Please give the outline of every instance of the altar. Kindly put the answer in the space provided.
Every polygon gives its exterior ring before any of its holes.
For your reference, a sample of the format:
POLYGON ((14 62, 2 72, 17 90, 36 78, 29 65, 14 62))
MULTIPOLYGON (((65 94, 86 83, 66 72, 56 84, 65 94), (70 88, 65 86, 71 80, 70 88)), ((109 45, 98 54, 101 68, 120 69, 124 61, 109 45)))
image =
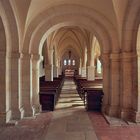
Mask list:
POLYGON ((65 72, 65 76, 68 77, 73 77, 74 75, 75 70, 70 69, 66 69, 65 72))

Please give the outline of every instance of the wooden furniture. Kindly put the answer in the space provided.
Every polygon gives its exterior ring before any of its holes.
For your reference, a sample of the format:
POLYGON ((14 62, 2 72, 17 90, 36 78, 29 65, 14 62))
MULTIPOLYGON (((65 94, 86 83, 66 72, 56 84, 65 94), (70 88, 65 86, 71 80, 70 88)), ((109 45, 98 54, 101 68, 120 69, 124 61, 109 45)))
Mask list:
POLYGON ((54 81, 45 81, 45 78, 42 78, 41 76, 40 81, 40 91, 39 93, 40 103, 43 111, 53 111, 55 108, 55 104, 56 104, 60 94, 63 83, 63 77, 61 76, 57 78, 54 78, 54 81))
POLYGON ((75 78, 75 82, 77 85, 77 90, 79 95, 84 102, 84 103, 86 110, 102 111, 101 110, 102 103, 103 93, 103 84, 102 79, 98 78, 100 79, 96 79, 93 81, 88 81, 84 78, 80 77, 75 77, 74 80, 75 78))
POLYGON ((86 101, 85 106, 86 104, 86 110, 91 111, 91 110, 96 111, 101 111, 102 102, 103 92, 102 87, 101 89, 99 88, 95 88, 91 90, 86 89, 88 90, 86 91, 85 95, 86 101))
POLYGON ((67 69, 65 71, 65 76, 68 77, 74 77, 75 70, 67 69))

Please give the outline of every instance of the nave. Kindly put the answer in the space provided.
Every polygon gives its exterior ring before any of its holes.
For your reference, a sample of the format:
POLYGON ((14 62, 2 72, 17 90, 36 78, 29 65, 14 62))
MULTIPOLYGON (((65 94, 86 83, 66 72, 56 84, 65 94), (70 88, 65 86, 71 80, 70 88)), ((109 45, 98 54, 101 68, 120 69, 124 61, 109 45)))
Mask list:
POLYGON ((97 138, 90 120, 84 106, 83 102, 79 96, 76 90, 76 86, 73 80, 69 78, 70 79, 65 79, 61 94, 57 104, 56 107, 55 111, 54 111, 52 120, 48 129, 47 135, 46 136, 46 140, 97 140, 97 138))
POLYGON ((74 79, 65 79, 64 82, 60 96, 60 97, 57 103, 54 111, 43 112, 39 114, 38 114, 34 117, 25 118, 16 123, 16 125, 13 125, 12 122, 0 128, 0 140, 113 140, 139 140, 140 136, 139 132, 140 130, 140 125, 131 123, 131 124, 121 124, 118 122, 113 123, 115 124, 108 124, 104 117, 103 116, 100 112, 87 112, 85 109, 83 102, 77 93, 76 88, 76 86, 73 80, 74 79))

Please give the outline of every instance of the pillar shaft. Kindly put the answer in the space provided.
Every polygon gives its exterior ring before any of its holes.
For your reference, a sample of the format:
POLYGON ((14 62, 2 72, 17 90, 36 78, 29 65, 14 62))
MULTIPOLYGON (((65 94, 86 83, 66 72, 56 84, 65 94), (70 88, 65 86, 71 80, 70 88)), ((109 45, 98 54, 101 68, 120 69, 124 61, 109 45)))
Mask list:
POLYGON ((87 80, 95 80, 95 72, 94 59, 91 49, 90 48, 87 52, 87 59, 86 70, 86 74, 87 80))
POLYGON ((58 77, 59 73, 58 75, 58 66, 54 65, 53 70, 53 77, 58 77))
POLYGON ((86 67, 82 67, 81 70, 81 77, 86 77, 86 67))
POLYGON ((94 80, 95 80, 95 67, 93 66, 87 66, 87 67, 86 71, 87 69, 86 74, 87 80, 91 81, 94 80))
POLYGON ((53 65, 45 65, 45 80, 48 81, 53 81, 53 65))
POLYGON ((6 56, 5 52, 0 52, 0 70, 1 74, 0 79, 0 94, 1 92, 0 97, 0 125, 2 125, 6 123, 6 56))
POLYGON ((33 115, 35 115, 35 114, 40 112, 41 109, 39 101, 39 66, 41 59, 40 55, 32 55, 32 90, 31 103, 33 110, 33 115))
POLYGON ((11 83, 10 81, 11 85, 11 119, 14 120, 20 119, 21 115, 19 108, 19 62, 20 54, 18 53, 12 53, 11 58, 11 83))
POLYGON ((31 104, 30 100, 31 102, 31 89, 32 89, 31 85, 32 87, 31 82, 31 68, 30 55, 28 54, 22 54, 20 60, 20 73, 21 71, 20 75, 21 79, 20 77, 20 87, 21 85, 20 90, 20 108, 22 113, 21 118, 25 117, 32 116, 32 111, 31 104))
POLYGON ((103 90, 104 94, 103 99, 102 111, 103 113, 107 113, 109 107, 109 103, 110 91, 110 54, 106 53, 107 54, 102 54, 102 59, 101 57, 103 64, 103 90))
MULTIPOLYGON (((122 90, 121 97, 121 109, 120 114, 121 118, 128 120, 132 119, 133 114, 132 111, 132 101, 137 98, 136 95, 135 90, 133 93, 133 72, 132 74, 133 70, 133 60, 134 54, 130 52, 126 53, 122 53, 121 57, 122 61, 122 74, 121 72, 122 76, 121 75, 122 79, 122 85, 121 92, 122 90)), ((135 102, 136 104, 138 103, 136 102, 135 102)))
POLYGON ((138 49, 137 52, 138 50, 137 55, 135 54, 132 55, 133 67, 132 66, 133 76, 133 88, 132 101, 133 109, 131 117, 131 120, 136 122, 140 122, 140 55, 138 49))
POLYGON ((120 57, 119 59, 120 55, 118 54, 111 54, 110 59, 111 59, 110 72, 110 91, 109 102, 109 106, 108 115, 111 116, 117 117, 119 112, 120 96, 120 57))

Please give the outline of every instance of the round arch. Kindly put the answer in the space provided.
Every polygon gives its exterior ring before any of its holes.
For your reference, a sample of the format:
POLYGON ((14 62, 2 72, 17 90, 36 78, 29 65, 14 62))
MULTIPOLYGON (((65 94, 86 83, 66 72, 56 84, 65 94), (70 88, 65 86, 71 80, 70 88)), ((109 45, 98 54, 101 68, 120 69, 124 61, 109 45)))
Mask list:
POLYGON ((39 52, 39 48, 38 47, 40 43, 41 42, 45 40, 48 34, 62 27, 67 26, 78 26, 86 29, 95 34, 99 41, 104 47, 102 47, 104 52, 107 52, 112 51, 117 52, 119 51, 119 47, 116 30, 113 26, 106 18, 102 16, 98 13, 90 9, 90 13, 85 7, 75 6, 70 6, 65 5, 57 7, 53 7, 53 11, 52 9, 50 9, 39 15, 40 16, 33 20, 29 26, 24 37, 24 42, 22 50, 23 53, 35 53, 35 54, 39 52), (67 8, 69 10, 63 14, 62 15, 62 11, 67 8), (71 7, 73 7, 73 11, 70 11, 71 7), (114 46, 112 45, 115 44, 114 46))

